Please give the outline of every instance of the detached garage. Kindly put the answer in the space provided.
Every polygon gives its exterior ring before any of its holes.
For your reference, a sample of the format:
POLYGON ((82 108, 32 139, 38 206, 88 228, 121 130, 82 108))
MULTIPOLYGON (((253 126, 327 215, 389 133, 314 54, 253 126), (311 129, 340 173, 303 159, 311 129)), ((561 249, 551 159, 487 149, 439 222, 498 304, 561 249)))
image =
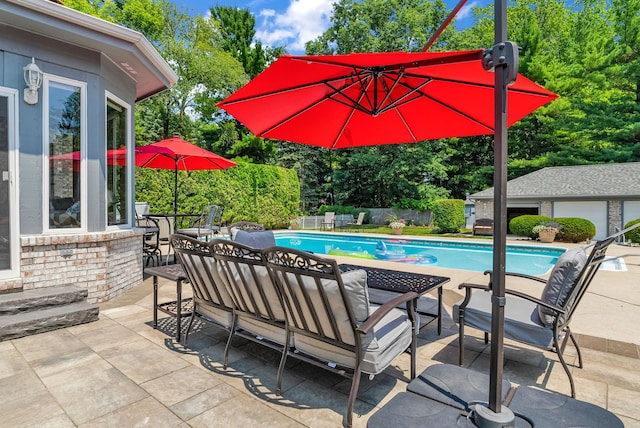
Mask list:
MULTIPOLYGON (((588 219, 596 226, 596 239, 601 239, 623 228, 624 224, 632 220, 640 218, 640 161, 631 163, 588 165, 561 167, 548 167, 509 181, 507 185, 507 201, 508 221, 521 214, 536 214, 552 217, 576 217, 588 219)), ((475 202, 476 218, 493 218, 493 188, 474 194, 468 197, 475 202)))

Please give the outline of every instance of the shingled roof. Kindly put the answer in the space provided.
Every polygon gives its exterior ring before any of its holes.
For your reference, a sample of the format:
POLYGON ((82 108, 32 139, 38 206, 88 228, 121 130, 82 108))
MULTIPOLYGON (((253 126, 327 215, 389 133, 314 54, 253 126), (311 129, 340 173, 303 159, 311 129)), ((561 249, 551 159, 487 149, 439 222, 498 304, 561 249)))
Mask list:
MULTIPOLYGON (((509 181, 507 187, 507 198, 512 199, 575 199, 640 198, 640 161, 630 163, 606 164, 553 167, 548 167, 517 178, 509 181)), ((469 196, 473 199, 482 199, 493 198, 493 187, 469 196)))

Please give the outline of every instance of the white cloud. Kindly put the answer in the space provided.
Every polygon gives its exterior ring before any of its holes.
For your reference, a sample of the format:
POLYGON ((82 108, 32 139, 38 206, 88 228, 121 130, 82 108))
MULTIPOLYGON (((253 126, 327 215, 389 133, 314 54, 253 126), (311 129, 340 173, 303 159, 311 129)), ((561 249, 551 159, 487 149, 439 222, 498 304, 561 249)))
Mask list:
POLYGON ((329 27, 329 20, 332 10, 332 4, 337 0, 290 0, 290 4, 284 13, 278 13, 272 9, 261 9, 257 25, 256 37, 264 43, 273 46, 286 46, 289 53, 298 54, 304 53, 304 46, 305 42, 315 39, 329 27))
POLYGON ((464 5, 457 14, 455 18, 455 19, 460 20, 471 17, 473 12, 472 8, 479 6, 480 1, 472 1, 472 2, 464 5))

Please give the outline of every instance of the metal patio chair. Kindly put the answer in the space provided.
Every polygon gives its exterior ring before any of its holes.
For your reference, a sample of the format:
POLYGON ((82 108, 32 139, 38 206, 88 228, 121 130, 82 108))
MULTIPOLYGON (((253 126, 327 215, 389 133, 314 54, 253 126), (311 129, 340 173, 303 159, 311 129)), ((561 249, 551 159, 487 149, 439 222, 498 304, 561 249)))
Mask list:
MULTIPOLYGON (((605 259, 605 253, 615 238, 610 237, 593 244, 591 251, 587 253, 588 246, 569 250, 559 257, 548 279, 517 273, 506 273, 507 277, 517 277, 545 284, 541 297, 537 297, 513 290, 506 290, 504 338, 552 351, 556 353, 569 379, 571 387, 571 396, 575 398, 575 388, 573 378, 563 355, 567 342, 571 340, 577 351, 579 369, 583 367, 581 351, 569 327, 572 316, 601 264, 605 259)), ((485 271, 489 276, 489 285, 482 285, 466 283, 460 284, 459 288, 465 290, 465 298, 453 306, 453 319, 459 324, 459 364, 463 365, 464 353, 464 337, 465 325, 484 331, 484 339, 487 344, 491 330, 492 298, 491 288, 492 282, 492 271, 485 271)))
POLYGON ((220 233, 220 226, 223 210, 224 212, 224 207, 220 205, 206 205, 204 208, 201 216, 188 228, 177 229, 177 233, 192 237, 192 238, 208 240, 214 235, 220 233))
MULTIPOLYGON (((276 283, 284 304, 289 332, 293 335, 293 347, 288 349, 286 354, 352 379, 346 412, 342 423, 349 428, 352 424, 352 415, 362 373, 374 375, 382 372, 400 355, 409 348, 411 352, 411 378, 415 378, 416 346, 416 327, 415 304, 418 294, 414 292, 404 293, 380 306, 370 305, 367 290, 367 273, 363 270, 355 270, 341 274, 336 261, 286 247, 271 247, 263 250, 270 274, 276 283), (405 302, 409 308, 406 312, 395 307, 405 302)), ((277 375, 279 380, 282 376, 282 368, 277 375)))

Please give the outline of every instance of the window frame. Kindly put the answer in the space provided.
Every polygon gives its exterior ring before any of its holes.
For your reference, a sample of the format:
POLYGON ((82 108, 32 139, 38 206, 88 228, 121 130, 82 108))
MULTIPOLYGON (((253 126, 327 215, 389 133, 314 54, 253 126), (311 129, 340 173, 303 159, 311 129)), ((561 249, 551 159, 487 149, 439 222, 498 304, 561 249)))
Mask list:
POLYGON ((127 149, 127 167, 126 171, 127 183, 127 196, 126 200, 127 206, 127 222, 120 224, 116 224, 110 225, 108 219, 108 174, 105 174, 104 185, 105 211, 105 224, 107 229, 115 230, 120 229, 125 229, 133 227, 134 197, 135 188, 134 184, 135 180, 135 147, 133 143, 132 133, 133 127, 133 109, 131 105, 119 97, 105 89, 104 116, 104 134, 105 148, 103 157, 105 168, 109 167, 107 163, 107 150, 109 150, 107 139, 107 134, 108 106, 109 102, 116 104, 125 111, 124 117, 126 118, 125 131, 125 145, 127 149))
POLYGON ((43 177, 42 195, 43 233, 58 234, 86 232, 88 220, 88 204, 87 200, 88 192, 87 155, 88 146, 87 107, 87 82, 77 80, 51 74, 44 73, 42 86, 43 90, 42 105, 43 125, 43 139, 42 143, 43 153, 43 177), (50 161, 49 138, 50 97, 49 90, 52 82, 70 86, 74 86, 80 88, 80 201, 81 223, 79 227, 70 227, 56 228, 50 226, 50 161))

